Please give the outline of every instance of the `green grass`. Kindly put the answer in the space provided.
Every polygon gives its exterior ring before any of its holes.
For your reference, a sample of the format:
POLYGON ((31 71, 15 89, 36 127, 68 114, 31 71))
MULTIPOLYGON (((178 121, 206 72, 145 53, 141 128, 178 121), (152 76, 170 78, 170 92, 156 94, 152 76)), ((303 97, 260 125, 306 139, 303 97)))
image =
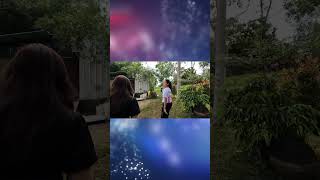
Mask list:
MULTIPOLYGON (((161 116, 161 108, 162 106, 161 97, 159 97, 155 99, 149 99, 142 101, 139 102, 140 109, 141 113, 138 116, 138 118, 160 118, 161 116)), ((172 108, 170 112, 169 118, 196 118, 196 116, 192 114, 194 113, 184 111, 181 103, 179 102, 174 98, 173 99, 173 104, 172 108)))
POLYGON ((261 165, 257 164, 256 162, 251 160, 245 153, 238 149, 233 130, 227 127, 223 126, 213 126, 211 147, 212 155, 212 164, 211 173, 212 179, 217 180, 270 180, 268 179, 276 180, 277 178, 269 169, 265 168, 261 165))
MULTIPOLYGON (((156 87, 154 91, 157 93, 158 97, 154 99, 148 99, 143 101, 139 101, 140 110, 141 112, 138 116, 138 118, 160 118, 161 116, 162 98, 161 87, 156 87)), ((194 113, 184 111, 184 109, 182 103, 177 100, 176 96, 174 96, 173 99, 173 104, 172 108, 170 112, 169 118, 199 118, 193 114, 194 113)))

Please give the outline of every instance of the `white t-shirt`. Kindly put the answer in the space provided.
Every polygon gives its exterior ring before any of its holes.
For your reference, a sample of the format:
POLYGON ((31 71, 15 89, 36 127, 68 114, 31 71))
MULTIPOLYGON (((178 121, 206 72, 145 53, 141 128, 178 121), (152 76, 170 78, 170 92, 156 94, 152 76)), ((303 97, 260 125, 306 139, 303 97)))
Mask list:
POLYGON ((172 103, 172 93, 170 88, 168 87, 167 87, 163 89, 162 92, 162 102, 164 103, 165 102, 165 98, 167 98, 167 103, 172 103))

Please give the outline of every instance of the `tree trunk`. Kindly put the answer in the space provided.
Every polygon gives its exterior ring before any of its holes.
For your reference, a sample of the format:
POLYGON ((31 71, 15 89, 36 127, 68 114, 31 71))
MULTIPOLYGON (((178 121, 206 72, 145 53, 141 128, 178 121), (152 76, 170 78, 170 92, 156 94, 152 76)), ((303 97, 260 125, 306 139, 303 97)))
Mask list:
POLYGON ((213 122, 216 123, 222 123, 223 113, 221 111, 218 118, 218 107, 224 106, 223 105, 224 98, 223 91, 223 87, 225 75, 225 59, 226 45, 225 38, 226 32, 225 34, 226 16, 226 0, 216 0, 216 4, 217 14, 215 32, 215 60, 214 58, 215 66, 215 72, 214 93, 213 122))
POLYGON ((178 61, 177 74, 177 84, 176 89, 177 93, 178 93, 181 86, 181 63, 182 62, 178 61))

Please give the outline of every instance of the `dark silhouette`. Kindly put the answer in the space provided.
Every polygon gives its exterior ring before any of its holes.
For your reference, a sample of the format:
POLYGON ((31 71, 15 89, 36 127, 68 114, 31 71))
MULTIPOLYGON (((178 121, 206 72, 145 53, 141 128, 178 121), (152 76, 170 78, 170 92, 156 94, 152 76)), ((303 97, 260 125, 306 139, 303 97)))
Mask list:
POLYGON ((0 158, 1 162, 0 173, 0 179, 26 179, 39 180, 37 179, 55 180, 62 179, 62 174, 65 173, 72 179, 77 179, 79 173, 88 180, 92 175, 92 171, 90 168, 97 160, 96 154, 90 134, 86 124, 82 116, 73 112, 74 91, 62 58, 53 50, 41 44, 30 44, 20 49, 12 60, 7 65, 2 76, 0 90, 0 158))
POLYGON ((140 112, 140 109, 137 101, 134 97, 134 91, 131 84, 130 80, 125 76, 121 75, 118 75, 114 80, 111 87, 111 91, 110 98, 111 96, 110 103, 110 113, 112 118, 128 118, 137 116, 140 112))

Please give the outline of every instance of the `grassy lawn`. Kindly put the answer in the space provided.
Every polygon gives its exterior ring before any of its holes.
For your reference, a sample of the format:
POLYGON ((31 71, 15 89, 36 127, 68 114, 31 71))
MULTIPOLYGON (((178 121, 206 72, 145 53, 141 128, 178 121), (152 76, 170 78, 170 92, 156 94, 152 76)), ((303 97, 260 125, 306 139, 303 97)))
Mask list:
POLYGON ((109 157, 109 155, 107 153, 107 147, 109 147, 109 134, 108 128, 106 124, 100 124, 96 125, 93 125, 89 126, 89 129, 94 142, 98 158, 98 162, 96 164, 96 170, 95 172, 96 176, 96 180, 103 180, 107 179, 108 166, 107 157, 109 157))
MULTIPOLYGON (((148 99, 143 101, 139 101, 139 104, 141 112, 138 117, 139 118, 160 118, 161 116, 161 105, 162 107, 161 97, 159 97, 155 99, 148 99)), ((182 105, 174 98, 173 100, 173 104, 172 108, 170 112, 170 118, 196 118, 196 116, 189 112, 185 112, 183 109, 182 105)))
POLYGON ((212 170, 211 174, 213 179, 218 180, 277 180, 277 177, 268 169, 261 166, 255 162, 250 160, 246 154, 237 148, 235 139, 234 138, 234 132, 229 128, 222 126, 216 126, 218 127, 213 127, 211 148, 213 157, 212 170))
MULTIPOLYGON (((141 113, 138 116, 138 118, 159 118, 161 117, 162 97, 161 89, 160 87, 156 87, 154 90, 158 96, 157 98, 153 99, 146 99, 148 100, 139 101, 139 105, 141 113)), ((170 112, 169 118, 200 118, 192 113, 193 112, 188 112, 184 111, 184 109, 182 103, 177 100, 176 96, 173 96, 173 104, 172 108, 170 112)))

